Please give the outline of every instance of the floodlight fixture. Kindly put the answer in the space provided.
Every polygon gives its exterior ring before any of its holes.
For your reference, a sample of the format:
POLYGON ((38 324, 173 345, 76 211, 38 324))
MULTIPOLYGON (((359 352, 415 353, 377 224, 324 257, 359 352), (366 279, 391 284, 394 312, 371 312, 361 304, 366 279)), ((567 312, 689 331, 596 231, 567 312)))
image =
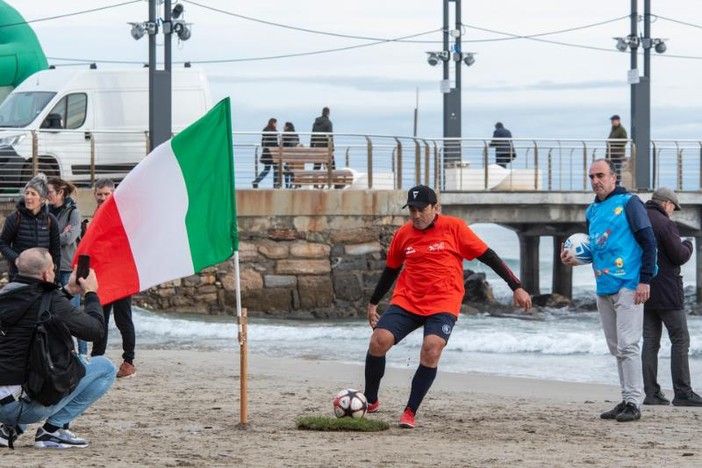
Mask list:
POLYGON ((173 19, 177 19, 183 14, 184 8, 182 4, 178 3, 174 7, 172 11, 172 17, 173 19))
POLYGON ((667 48, 667 46, 664 39, 657 38, 653 40, 654 49, 657 53, 661 54, 666 52, 667 48))
POLYGON ((464 53, 463 56, 463 61, 466 66, 470 66, 474 64, 475 60, 474 53, 464 53))
POLYGON ((621 52, 625 52, 627 50, 628 46, 628 41, 623 37, 615 37, 614 39, 617 41, 616 48, 618 50, 621 52))
POLYGON ((183 20, 179 20, 174 22, 173 28, 173 32, 175 32, 181 41, 187 41, 191 36, 191 31, 187 24, 183 20))
POLYGON ((427 52, 428 56, 427 61, 430 66, 436 66, 439 64, 440 60, 439 53, 435 52, 427 52))
POLYGON ((132 36, 134 40, 138 40, 142 38, 145 34, 146 30, 143 23, 137 23, 131 22, 133 23, 128 23, 132 25, 131 32, 131 36, 132 36))

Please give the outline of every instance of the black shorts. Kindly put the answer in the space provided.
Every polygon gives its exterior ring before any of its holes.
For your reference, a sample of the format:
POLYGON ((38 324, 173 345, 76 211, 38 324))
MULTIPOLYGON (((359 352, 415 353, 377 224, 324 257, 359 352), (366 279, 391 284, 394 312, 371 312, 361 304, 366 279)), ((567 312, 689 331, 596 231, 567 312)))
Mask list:
POLYGON ((455 315, 447 312, 443 312, 427 316, 418 315, 407 311, 400 307, 395 305, 390 305, 381 316, 376 327, 390 331, 394 336, 396 344, 413 331, 422 326, 424 327, 424 336, 432 335, 436 335, 448 342, 451 333, 457 319, 455 315))

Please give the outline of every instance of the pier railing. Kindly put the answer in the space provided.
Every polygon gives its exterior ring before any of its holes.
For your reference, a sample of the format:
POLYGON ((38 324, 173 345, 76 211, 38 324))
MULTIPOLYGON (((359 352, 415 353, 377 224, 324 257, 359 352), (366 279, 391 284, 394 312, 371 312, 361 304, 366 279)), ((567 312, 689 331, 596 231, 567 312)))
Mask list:
MULTIPOLYGON (((590 188, 587 173, 589 165, 594 159, 609 157, 608 147, 614 144, 622 146, 626 159, 622 169, 622 184, 634 190, 636 151, 631 141, 610 141, 602 139, 564 139, 530 138, 506 139, 495 143, 509 146, 515 156, 512 162, 503 167, 496 164, 495 146, 491 146, 492 138, 450 139, 334 133, 333 138, 336 169, 348 168, 354 174, 354 183, 346 189, 402 189, 421 183, 431 185, 448 192, 493 191, 538 191, 589 192, 590 188)), ((92 184, 96 178, 109 177, 119 180, 147 154, 148 132, 115 132, 53 131, 13 132, 10 136, 4 128, 0 144, 0 193, 15 194, 29 177, 39 171, 65 178, 86 186, 92 184)), ((651 179, 655 187, 664 185, 679 191, 698 191, 702 189, 702 140, 653 140, 651 147, 651 179)), ((249 188, 261 169, 261 132, 233 132, 237 187, 249 188)), ((273 170, 259 188, 273 188, 273 170)), ((311 134, 299 132, 301 143, 308 147, 311 134)))

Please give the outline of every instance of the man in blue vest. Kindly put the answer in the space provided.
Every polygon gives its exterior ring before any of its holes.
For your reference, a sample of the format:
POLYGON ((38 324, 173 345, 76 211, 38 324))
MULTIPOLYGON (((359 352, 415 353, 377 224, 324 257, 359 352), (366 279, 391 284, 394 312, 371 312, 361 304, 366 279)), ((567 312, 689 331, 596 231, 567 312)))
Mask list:
MULTIPOLYGON (((594 161, 590 167, 589 176, 596 199, 585 212, 593 260, 592 264, 596 279, 597 308, 610 353, 616 357, 623 401, 611 410, 601 414, 601 419, 615 419, 620 422, 636 421, 641 417, 640 408, 644 398, 640 345, 643 328, 643 304, 649 299, 651 278, 656 274, 656 241, 649 219, 643 204, 638 197, 617 184, 616 168, 611 160, 600 159, 594 161)), ((576 264, 569 252, 563 249, 560 256, 563 263, 571 266, 576 264)))

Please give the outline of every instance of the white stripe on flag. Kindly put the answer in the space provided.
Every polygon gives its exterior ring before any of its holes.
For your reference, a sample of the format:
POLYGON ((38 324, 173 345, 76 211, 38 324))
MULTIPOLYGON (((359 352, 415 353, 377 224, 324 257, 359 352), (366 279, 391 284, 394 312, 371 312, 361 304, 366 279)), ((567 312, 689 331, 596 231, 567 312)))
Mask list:
POLYGON ((189 200, 182 172, 173 152, 169 141, 159 146, 134 169, 115 193, 117 207, 131 247, 139 277, 140 289, 144 289, 163 281, 165 271, 167 277, 177 278, 194 274, 185 221, 189 200))

